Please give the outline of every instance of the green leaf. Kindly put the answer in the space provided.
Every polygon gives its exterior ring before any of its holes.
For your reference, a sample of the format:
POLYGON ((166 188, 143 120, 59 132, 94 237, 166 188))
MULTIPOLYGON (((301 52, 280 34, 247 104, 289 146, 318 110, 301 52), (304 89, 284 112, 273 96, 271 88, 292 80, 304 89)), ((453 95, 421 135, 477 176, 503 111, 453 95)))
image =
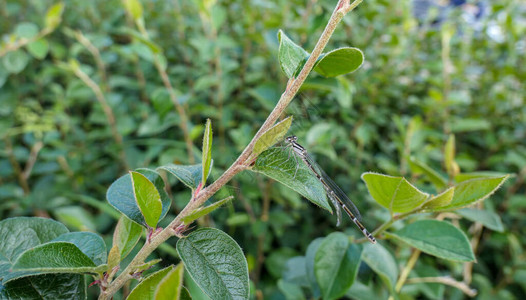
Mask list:
POLYGON ((422 204, 427 198, 429 194, 422 192, 412 185, 403 177, 397 177, 369 172, 362 174, 362 180, 364 180, 371 195, 378 203, 387 208, 392 212, 402 213, 411 211, 422 204))
POLYGON ((319 247, 315 256, 314 269, 317 281, 321 290, 324 299, 338 299, 344 295, 346 291, 350 288, 356 276, 362 251, 358 246, 350 244, 348 238, 345 234, 338 232, 334 232, 325 238, 319 247))
POLYGON ((279 30, 278 35, 279 44, 278 57, 281 67, 284 72, 288 78, 292 78, 296 73, 303 65, 306 59, 310 55, 304 49, 296 44, 289 38, 285 34, 282 30, 279 30))
POLYGON ((294 154, 278 147, 268 149, 259 155, 255 164, 251 170, 257 172, 261 173, 281 183, 302 195, 313 203, 331 212, 333 211, 327 201, 325 190, 321 182, 315 176, 309 168, 298 158, 294 154))
POLYGON ((473 179, 486 178, 502 177, 508 175, 508 174, 500 172, 486 171, 478 171, 480 172, 475 172, 463 173, 457 174, 454 178, 455 182, 459 183, 462 182, 473 179))
POLYGON ((161 53, 163 51, 161 47, 138 32, 130 28, 126 27, 124 28, 119 28, 118 32, 122 32, 123 34, 127 34, 132 36, 132 37, 139 43, 134 45, 142 45, 147 47, 145 48, 140 48, 142 49, 146 49, 146 51, 150 50, 151 51, 149 59, 145 56, 142 57, 148 60, 148 61, 153 62, 154 60, 154 55, 161 53))
POLYGON ((132 182, 134 189, 135 199, 138 206, 144 218, 147 225, 152 228, 156 228, 158 222, 162 212, 162 206, 161 197, 159 193, 153 183, 146 177, 140 173, 132 171, 130 171, 132 182))
POLYGON ((173 270, 175 266, 170 266, 152 274, 140 282, 131 292, 128 296, 126 300, 151 300, 155 299, 155 293, 156 289, 165 276, 173 270))
POLYGON ((3 58, 2 61, 5 68, 9 73, 16 74, 20 73, 26 66, 29 60, 29 56, 22 50, 15 50, 17 51, 12 51, 7 53, 3 58))
POLYGON ((184 267, 182 263, 180 263, 162 279, 158 285, 154 295, 154 300, 177 300, 181 299, 181 294, 183 287, 183 283, 184 267))
POLYGON ((317 238, 311 242, 307 248, 305 260, 306 260, 306 269, 308 281, 313 294, 313 298, 317 298, 321 297, 321 291, 315 275, 315 256, 320 246, 325 238, 317 238))
POLYGON ((395 232, 387 234, 396 238, 428 254, 441 258, 456 261, 461 261, 465 262, 474 261, 475 258, 468 239, 464 233, 456 227, 449 223, 444 221, 434 220, 420 220, 406 226, 395 232))
POLYGON ((17 217, 15 218, 10 218, 0 221, 0 277, 3 281, 0 286, 13 279, 31 275, 38 274, 38 272, 30 272, 26 271, 18 272, 9 272, 14 261, 18 258, 20 254, 27 250, 52 240, 59 236, 68 232, 68 229, 62 224, 53 220, 35 217, 31 218, 27 217, 17 217))
POLYGON ((205 127, 205 131, 203 137, 202 161, 202 178, 201 182, 205 185, 211 168, 211 162, 212 154, 211 154, 213 135, 212 133, 211 120, 208 118, 205 127))
POLYGON ((40 38, 40 39, 30 43, 26 46, 29 53, 34 57, 41 60, 46 56, 49 50, 49 45, 48 41, 44 38, 40 38))
POLYGON ((255 143, 252 153, 251 157, 256 157, 264 151, 273 146, 279 141, 282 140, 285 135, 289 129, 292 123, 292 116, 290 116, 276 124, 271 128, 265 132, 259 137, 255 143))
POLYGON ((124 259, 131 251, 135 246, 139 240, 141 236, 143 227, 132 221, 122 214, 116 226, 113 237, 113 245, 115 245, 119 248, 120 260, 124 259))
POLYGON ((77 274, 46 274, 22 278, 4 283, 0 283, 0 299, 51 299, 58 300, 81 299, 86 299, 86 283, 83 275, 77 274))
POLYGON ((210 213, 221 206, 225 204, 233 199, 233 196, 231 196, 216 202, 210 205, 205 207, 201 207, 193 211, 188 215, 182 218, 181 221, 185 223, 185 224, 189 224, 193 222, 195 220, 201 217, 210 213))
POLYGON ((427 165, 411 157, 408 161, 412 172, 416 175, 423 173, 425 175, 426 175, 429 181, 434 184, 434 185, 437 190, 441 190, 447 186, 447 179, 443 178, 440 174, 431 168, 427 165))
POLYGON ((95 263, 73 243, 65 242, 51 242, 34 247, 24 252, 20 255, 14 263, 12 269, 18 271, 22 270, 29 271, 35 271, 45 273, 97 273, 98 270, 102 271, 105 269, 98 269, 95 263))
POLYGON ((504 227, 501 220, 500 216, 494 212, 492 212, 485 210, 468 208, 464 208, 456 211, 456 213, 472 221, 481 223, 486 227, 492 230, 500 232, 504 232, 504 227))
POLYGON ((191 233, 188 237, 178 240, 176 248, 188 272, 193 279, 205 293, 213 299, 248 299, 249 295, 249 289, 248 266, 242 251, 238 244, 229 236, 225 233, 217 229, 211 228, 204 228, 191 233))
POLYGON ((445 206, 449 204, 452 200, 455 192, 455 188, 451 187, 446 190, 440 194, 437 195, 432 197, 424 203, 423 208, 432 210, 435 208, 445 206))
POLYGON ((113 245, 108 254, 108 259, 107 257, 108 263, 108 269, 107 267, 108 272, 111 272, 115 267, 120 265, 121 259, 120 249, 119 249, 118 245, 114 244, 113 245))
POLYGON ((202 179, 202 164, 190 165, 182 165, 168 164, 170 165, 161 166, 156 169, 161 169, 167 171, 176 177, 180 181, 188 187, 195 191, 202 179))
POLYGON ((296 256, 287 260, 284 267, 281 278, 287 283, 292 283, 301 286, 309 287, 307 275, 306 260, 304 256, 296 256))
POLYGON ((369 243, 364 245, 362 255, 362 259, 373 271, 379 275, 382 280, 386 285, 392 294, 394 294, 394 288, 398 274, 398 268, 396 262, 390 252, 383 247, 380 243, 372 244, 369 243))
POLYGON ((33 23, 27 22, 23 22, 18 24, 17 25, 14 32, 14 33, 17 37, 21 38, 30 39, 34 37, 39 34, 39 29, 37 25, 33 23))
POLYGON ((491 128, 491 124, 488 120, 484 119, 470 118, 458 118, 460 119, 455 119, 450 125, 451 131, 455 133, 458 132, 467 132, 483 130, 487 130, 491 128))
POLYGON ((286 300, 302 300, 306 299, 306 298, 300 286, 296 284, 285 281, 283 279, 279 279, 277 284, 278 288, 283 294, 284 295, 286 300))
POLYGON ((132 17, 135 20, 142 18, 143 12, 143 10, 142 5, 139 0, 124 0, 123 2, 127 11, 132 17))
MULTIPOLYGON (((135 199, 134 188, 132 184, 131 176, 130 174, 126 174, 112 183, 107 192, 106 197, 109 203, 116 209, 129 218, 129 219, 138 224, 146 227, 147 225, 135 199)), ((171 204, 171 200, 166 193, 164 189, 164 182, 161 176, 155 171, 148 169, 136 169, 135 171, 144 175, 149 181, 153 182, 157 190, 161 197, 162 207, 162 213, 159 219, 160 221, 167 213, 171 204)))
MULTIPOLYGON (((200 300, 211 300, 197 284, 192 278, 187 271, 188 270, 185 270, 184 275, 184 282, 185 286, 188 290, 189 293, 193 299, 200 300)), ((181 296, 183 296, 182 293, 181 296)), ((180 298, 183 299, 183 297, 180 298)))
POLYGON ((328 77, 334 77, 352 72, 356 70, 363 64, 364 58, 363 52, 359 49, 350 47, 336 49, 331 51, 319 58, 315 66, 314 65, 314 70, 323 76, 328 77))
POLYGON ((50 7, 46 13, 45 20, 45 25, 46 29, 51 30, 53 30, 61 23, 62 19, 62 15, 65 6, 63 2, 55 3, 51 8, 50 7))
POLYGON ((96 231, 96 226, 95 221, 93 217, 88 210, 81 206, 72 206, 64 206, 54 209, 53 213, 56 219, 67 226, 76 230, 83 231, 96 231))
POLYGON ((135 268, 136 272, 141 272, 147 270, 158 263, 162 261, 162 259, 153 259, 153 260, 143 263, 139 265, 135 268))
POLYGON ((51 241, 54 242, 68 242, 74 244, 80 250, 90 258, 97 266, 100 265, 106 264, 107 260, 106 246, 103 239, 98 235, 94 233, 90 232, 72 232, 63 234, 56 238, 51 241))
POLYGON ((452 201, 447 205, 436 208, 433 211, 438 211, 453 210, 465 207, 487 198, 497 190, 505 182, 509 175, 500 177, 471 179, 472 180, 464 181, 455 186, 455 192, 452 201))

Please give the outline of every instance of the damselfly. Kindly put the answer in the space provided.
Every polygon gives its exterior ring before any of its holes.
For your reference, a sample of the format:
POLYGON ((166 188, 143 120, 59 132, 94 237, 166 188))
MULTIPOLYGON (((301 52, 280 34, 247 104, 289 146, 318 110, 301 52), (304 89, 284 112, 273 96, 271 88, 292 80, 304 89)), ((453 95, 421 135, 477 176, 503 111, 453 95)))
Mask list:
POLYGON ((361 216, 358 210, 351 200, 347 196, 322 169, 312 158, 304 147, 297 143, 297 136, 290 136, 285 139, 285 141, 292 150, 306 165, 314 174, 318 180, 322 183, 326 191, 328 197, 333 204, 336 210, 338 218, 338 223, 339 225, 340 213, 340 207, 348 214, 350 218, 368 239, 371 243, 376 243, 376 240, 373 236, 361 223, 361 216))

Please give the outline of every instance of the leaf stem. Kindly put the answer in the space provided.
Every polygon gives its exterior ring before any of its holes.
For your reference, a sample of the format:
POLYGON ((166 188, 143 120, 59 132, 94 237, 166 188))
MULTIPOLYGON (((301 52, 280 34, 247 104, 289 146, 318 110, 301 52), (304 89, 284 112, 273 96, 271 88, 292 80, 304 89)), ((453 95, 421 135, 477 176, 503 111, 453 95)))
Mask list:
POLYGON ((281 96, 279 101, 251 141, 232 165, 214 182, 209 186, 198 193, 194 200, 189 202, 174 220, 164 229, 152 238, 150 242, 144 245, 134 258, 123 271, 108 287, 105 291, 101 292, 99 300, 110 299, 126 282, 132 278, 131 274, 152 252, 169 238, 175 235, 174 229, 182 224, 182 218, 186 216, 202 205, 223 186, 238 173, 246 169, 246 163, 258 138, 265 132, 270 129, 292 100, 308 76, 336 28, 339 23, 345 15, 358 5, 364 0, 357 0, 350 4, 348 0, 339 0, 329 20, 327 25, 314 48, 309 58, 296 78, 291 79, 290 85, 281 96))
POLYGON ((413 249, 413 252, 408 261, 406 265, 402 271, 398 280, 395 287, 395 291, 398 293, 400 292, 409 275, 411 271, 414 267, 421 253, 421 251, 417 249, 413 249))

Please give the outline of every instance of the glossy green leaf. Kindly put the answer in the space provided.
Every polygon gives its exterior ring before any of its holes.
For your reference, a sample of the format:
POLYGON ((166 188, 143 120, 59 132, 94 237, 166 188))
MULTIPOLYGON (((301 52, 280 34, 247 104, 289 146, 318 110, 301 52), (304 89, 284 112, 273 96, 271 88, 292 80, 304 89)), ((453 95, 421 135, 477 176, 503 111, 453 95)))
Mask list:
POLYGON ((190 165, 180 165, 171 164, 163 166, 157 168, 167 171, 174 176, 185 185, 193 190, 195 190, 201 181, 202 179, 202 164, 190 165))
POLYGON ((2 59, 3 66, 4 66, 6 70, 10 73, 16 74, 20 72, 25 68, 29 61, 29 57, 24 50, 17 50, 16 51, 12 51, 7 53, 2 59))
POLYGON ((140 282, 130 293, 127 298, 127 300, 155 300, 155 292, 160 283, 167 274, 171 272, 174 268, 174 266, 170 266, 152 274, 140 282))
POLYGON ((13 264, 13 270, 19 271, 23 270, 28 271, 35 271, 45 273, 96 273, 105 270, 105 268, 97 268, 97 265, 73 243, 65 242, 49 242, 27 250, 21 254, 13 264))
MULTIPOLYGON (((126 174, 112 183, 107 192, 106 197, 108 201, 112 206, 125 215, 134 222, 138 224, 146 227, 147 225, 137 204, 130 174, 126 174)), ((171 200, 164 190, 164 182, 161 176, 155 171, 148 169, 136 169, 135 171, 142 174, 151 182, 153 182, 157 190, 161 197, 162 207, 161 220, 167 213, 171 204, 171 200)))
POLYGON ((38 272, 21 271, 19 272, 10 272, 13 262, 15 262, 21 253, 38 245, 49 242, 59 236, 68 232, 68 229, 62 224, 53 220, 49 219, 34 217, 17 217, 15 218, 10 218, 0 221, 0 278, 2 278, 4 284, 13 279, 31 275, 38 274, 38 272))
POLYGON ((491 178, 480 178, 464 181, 455 186, 455 190, 453 198, 449 204, 434 209, 434 211, 438 211, 453 210, 465 207, 487 198, 497 190, 505 182, 509 175, 491 178))
POLYGON ((486 210, 477 209, 469 208, 465 208, 456 211, 456 213, 471 221, 478 222, 482 224, 486 227, 492 230, 500 232, 504 232, 504 227, 500 217, 497 213, 486 210))
POLYGON ((218 201, 210 205, 205 207, 201 207, 193 211, 188 215, 182 218, 181 221, 185 223, 185 224, 189 224, 193 222, 195 220, 201 217, 210 213, 216 209, 227 203, 233 199, 233 195, 224 199, 218 201))
POLYGON ((156 300, 180 300, 183 287, 183 283, 184 267, 182 263, 180 263, 161 280, 157 287, 155 291, 154 298, 156 300))
POLYGON ((123 215, 122 215, 119 220, 116 226, 113 237, 113 245, 117 246, 119 250, 121 260, 125 258, 131 251, 135 246, 139 240, 141 236, 143 231, 143 227, 132 221, 123 215))
POLYGON ((213 135, 212 131, 211 122, 208 118, 205 127, 205 131, 203 137, 202 161, 202 178, 201 182, 205 185, 211 168, 212 154, 211 150, 212 146, 213 135))
POLYGON ((378 274, 384 283, 393 294, 394 292, 394 288, 398 275, 398 268, 396 262, 390 252, 383 247, 380 243, 372 244, 366 243, 363 248, 362 259, 374 272, 378 274))
POLYGON ((344 295, 346 291, 350 288, 355 279, 360 262, 361 252, 361 248, 355 245, 351 245, 348 238, 345 234, 338 232, 334 232, 325 238, 317 250, 315 257, 314 269, 317 281, 324 299, 338 299, 344 295))
POLYGON ((363 173, 362 178, 366 184, 370 194, 378 203, 387 208, 392 212, 402 213, 411 211, 422 204, 427 198, 429 194, 422 192, 412 185, 403 177, 397 177, 374 173, 363 173))
POLYGON ((447 186, 447 179, 443 178, 440 174, 431 168, 427 165, 411 157, 408 161, 411 168, 411 171, 415 174, 424 174, 430 182, 434 185, 437 190, 441 190, 447 186))
POLYGON ((4 284, 0 283, 0 299, 4 300, 13 299, 48 299, 59 300, 82 299, 86 299, 86 284, 84 275, 78 274, 47 274, 43 275, 39 275, 22 278, 8 282, 4 284))
POLYGON ((449 204, 452 200, 455 192, 455 188, 451 187, 446 190, 440 194, 437 195, 432 197, 424 203, 423 208, 432 210, 435 208, 445 206, 449 204))
POLYGON ((333 50, 327 53, 320 58, 315 65, 314 70, 323 76, 328 77, 334 77, 356 71, 363 64, 364 58, 363 53, 359 48, 346 47, 333 50))
POLYGON ((256 157, 264 151, 273 146, 279 141, 283 139, 285 135, 288 131, 292 123, 292 116, 289 116, 275 125, 260 136, 255 143, 252 153, 252 157, 256 157))
POLYGON ((296 73, 303 65, 306 59, 310 55, 304 49, 296 44, 281 30, 278 33, 279 46, 278 57, 281 68, 284 72, 288 78, 292 78, 296 73))
POLYGON ((315 176, 312 172, 301 160, 292 153, 282 148, 275 147, 267 150, 260 154, 257 159, 255 164, 251 170, 257 172, 261 173, 281 183, 299 193, 313 203, 332 212, 331 208, 327 201, 325 190, 321 182, 315 176))
POLYGON ((249 295, 249 289, 248 268, 246 260, 240 247, 232 238, 225 233, 217 229, 209 228, 203 228, 192 233, 185 238, 179 240, 176 247, 187 271, 193 279, 205 293, 213 299, 248 299, 249 295))
POLYGON ((50 7, 46 13, 45 20, 45 27, 49 30, 53 30, 61 23, 62 19, 62 15, 65 6, 63 2, 59 2, 50 7))
POLYGON ((27 47, 28 52, 34 57, 38 59, 44 59, 47 54, 49 50, 49 45, 48 41, 44 38, 41 38, 37 40, 28 44, 27 47))
POLYGON ((147 225, 152 228, 156 228, 157 224, 162 212, 162 204, 160 195, 153 183, 146 177, 140 173, 136 172, 130 171, 132 182, 134 189, 135 199, 138 206, 144 218, 147 225))
POLYGON ((56 238, 51 241, 54 242, 68 242, 73 244, 94 262, 96 266, 106 264, 107 260, 106 246, 102 237, 94 233, 90 232, 72 232, 63 234, 56 238))
POLYGON ((389 236, 392 236, 428 254, 445 259, 456 261, 463 261, 465 262, 474 261, 475 259, 471 246, 467 237, 462 231, 448 222, 436 220, 420 220, 412 223, 393 233, 388 233, 389 236))

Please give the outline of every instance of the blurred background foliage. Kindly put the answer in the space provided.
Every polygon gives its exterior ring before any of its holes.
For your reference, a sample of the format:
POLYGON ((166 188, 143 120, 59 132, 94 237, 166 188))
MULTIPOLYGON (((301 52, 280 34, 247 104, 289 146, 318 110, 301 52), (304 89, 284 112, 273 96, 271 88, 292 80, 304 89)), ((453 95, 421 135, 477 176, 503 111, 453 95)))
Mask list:
MULTIPOLYGON (((312 49, 333 8, 334 1, 299 0, 185 1, 143 1, 143 27, 137 26, 120 1, 65 1, 61 22, 55 27, 46 24, 46 11, 56 3, 50 0, 0 0, 0 218, 25 215, 54 217, 74 230, 90 230, 105 234, 110 241, 116 215, 104 200, 107 187, 129 169, 167 164, 199 162, 202 131, 206 118, 212 118, 214 135, 212 176, 216 178, 231 164, 262 123, 285 88, 286 79, 277 62, 277 33, 280 28, 305 49, 312 49)), ((437 192, 411 172, 409 157, 442 170, 444 144, 451 133, 456 135, 456 161, 463 172, 490 170, 517 175, 483 205, 502 219, 503 232, 477 228, 475 223, 465 220, 454 220, 476 243, 477 261, 468 275, 462 265, 424 256, 415 269, 416 273, 448 274, 477 288, 481 299, 526 299, 525 229, 526 177, 526 4, 519 0, 481 1, 365 1, 347 17, 331 39, 330 48, 353 46, 364 50, 366 62, 356 73, 329 79, 312 74, 287 112, 295 117, 291 130, 359 207, 369 228, 375 228, 388 218, 387 211, 373 202, 359 176, 367 170, 409 177, 423 190, 437 192)), ((234 194, 236 201, 203 220, 198 225, 217 227, 232 235, 247 255, 256 298, 284 299, 282 277, 288 259, 304 254, 311 241, 338 229, 359 237, 351 221, 336 229, 334 218, 282 185, 244 171, 215 197, 234 194)), ((442 288, 431 285, 408 285, 401 290, 406 300, 415 297, 459 299, 465 295, 450 287, 442 288)), ((174 202, 173 216, 184 206, 190 195, 183 185, 174 181, 168 191, 174 202)), ((355 288, 382 284, 365 265, 361 267, 355 288)), ((389 244, 389 249, 402 266, 410 254, 409 249, 389 244)), ((177 262, 170 249, 157 253, 168 262, 177 262)))

